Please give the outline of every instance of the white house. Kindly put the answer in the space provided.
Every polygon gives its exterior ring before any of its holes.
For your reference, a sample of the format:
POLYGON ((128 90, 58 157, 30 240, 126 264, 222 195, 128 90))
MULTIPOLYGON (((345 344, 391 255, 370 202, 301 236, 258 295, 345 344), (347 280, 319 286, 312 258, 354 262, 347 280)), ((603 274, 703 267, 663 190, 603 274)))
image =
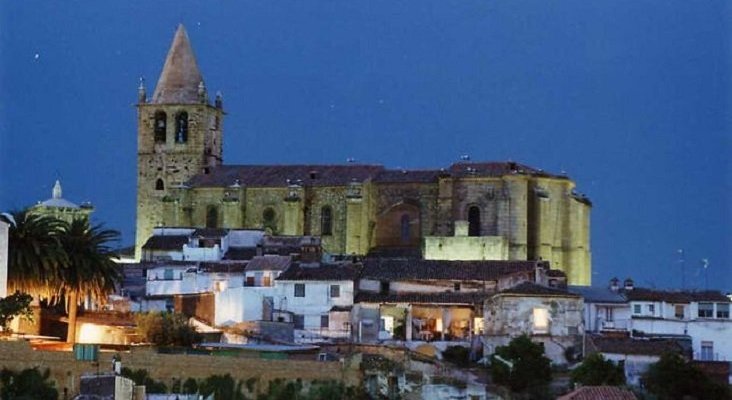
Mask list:
POLYGON ((357 278, 359 271, 358 265, 347 262, 337 264, 303 263, 293 265, 285 271, 275 280, 276 292, 274 299, 274 319, 286 321, 289 317, 294 324, 296 341, 316 341, 324 339, 348 338, 351 332, 350 321, 350 312, 354 302, 354 282, 357 278))
POLYGON ((268 255, 255 256, 247 265, 244 271, 244 285, 221 292, 215 293, 215 325, 229 325, 246 321, 273 321, 274 301, 279 289, 275 285, 275 279, 290 267, 292 260, 292 256, 268 255))
POLYGON ((569 291, 583 297, 584 303, 584 321, 586 332, 600 332, 627 331, 630 325, 630 319, 631 315, 629 302, 626 298, 619 290, 616 278, 609 287, 573 286, 569 286, 569 291))
POLYGON ((717 291, 665 291, 630 287, 623 291, 629 302, 631 316, 629 330, 647 335, 688 335, 692 338, 693 359, 705 361, 732 361, 732 319, 730 319, 730 310, 732 303, 728 297, 717 291))

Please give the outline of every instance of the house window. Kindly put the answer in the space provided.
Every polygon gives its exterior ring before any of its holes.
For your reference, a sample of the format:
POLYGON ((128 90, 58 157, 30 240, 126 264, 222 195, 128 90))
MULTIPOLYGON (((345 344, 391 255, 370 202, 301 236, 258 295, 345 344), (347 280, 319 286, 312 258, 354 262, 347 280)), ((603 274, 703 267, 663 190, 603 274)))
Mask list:
POLYGON ((305 284, 301 283, 296 283, 294 286, 294 297, 305 297, 305 284))
POLYGON ((655 310, 655 306, 654 304, 651 304, 647 305, 648 312, 651 314, 654 314, 655 310))
POLYGON ((188 115, 186 111, 178 113, 176 117, 176 128, 175 139, 176 143, 186 143, 188 134, 188 115))
POLYGON ((611 307, 606 307, 605 310, 605 321, 609 321, 608 322, 614 321, 614 317, 613 312, 614 314, 614 309, 611 307))
POLYGON ((403 214, 401 217, 401 241, 404 243, 408 243, 410 240, 410 219, 408 214, 403 214))
POLYGON ((304 315, 295 314, 293 317, 294 329, 304 329, 304 315))
POLYGON ((218 225, 218 209, 216 206, 210 205, 207 208, 205 226, 208 228, 216 228, 218 225))
POLYGON ((251 287, 255 286, 255 280, 254 276, 247 276, 246 279, 246 286, 251 287))
POLYGON ((340 297, 340 285, 331 285, 330 288, 330 297, 332 298, 336 298, 340 297))
POLYGON ((453 285, 453 287, 454 291, 459 292, 461 288, 461 284, 459 282, 455 282, 453 285))
POLYGON ((641 312, 641 305, 637 304, 634 304, 633 307, 633 313, 636 314, 640 314, 641 312))
POLYGON ((321 235, 326 236, 332 235, 332 210, 330 206, 325 206, 321 208, 321 235))
POLYGON ((718 318, 729 319, 730 315, 730 304, 728 303, 717 303, 717 308, 716 317, 718 318))
POLYGON ((548 333, 549 329, 549 317, 548 310, 544 308, 533 308, 533 330, 534 334, 544 334, 548 333))
POLYGON ((263 276, 263 286, 266 287, 270 287, 271 285, 271 277, 270 275, 267 275, 263 276))
POLYGON ((321 315, 320 322, 320 327, 322 328, 326 328, 326 330, 329 326, 329 317, 326 313, 326 315, 321 315))
POLYGON ((678 319, 683 319, 684 317, 684 306, 682 305, 675 305, 674 310, 675 308, 675 317, 678 319))
POLYGON ((468 236, 480 236, 481 234, 480 208, 476 206, 471 206, 468 210, 468 224, 469 222, 468 231, 468 236))
POLYGON ((157 179, 156 183, 155 184, 155 190, 161 191, 164 190, 164 181, 161 179, 157 179))
POLYGON ((380 284, 380 293, 383 294, 388 294, 390 290, 390 285, 389 281, 381 281, 380 284))
POLYGON ((698 308, 698 317, 701 318, 713 318, 713 303, 699 303, 698 308))
POLYGON ((701 344, 701 360, 706 361, 714 361, 714 357, 713 342, 711 341, 702 341, 701 344))
POLYGON ((154 118, 154 139, 155 143, 165 143, 166 139, 166 121, 167 117, 165 112, 161 111, 156 111, 154 118))

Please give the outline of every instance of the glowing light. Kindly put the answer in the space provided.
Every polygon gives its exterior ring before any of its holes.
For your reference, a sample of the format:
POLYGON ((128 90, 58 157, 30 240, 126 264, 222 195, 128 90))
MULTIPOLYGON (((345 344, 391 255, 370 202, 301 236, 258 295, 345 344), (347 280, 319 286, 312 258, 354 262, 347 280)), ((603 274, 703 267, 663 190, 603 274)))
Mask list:
POLYGON ((534 333, 548 333, 549 319, 548 310, 544 308, 533 308, 533 323, 534 333))

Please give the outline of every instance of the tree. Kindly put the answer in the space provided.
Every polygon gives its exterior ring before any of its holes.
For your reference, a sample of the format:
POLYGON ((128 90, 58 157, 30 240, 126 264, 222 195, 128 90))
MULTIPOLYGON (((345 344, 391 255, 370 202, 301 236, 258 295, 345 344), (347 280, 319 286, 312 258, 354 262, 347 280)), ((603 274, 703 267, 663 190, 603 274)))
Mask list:
POLYGON ((47 368, 42 374, 37 368, 25 369, 19 372, 15 372, 5 368, 0 373, 0 397, 3 400, 56 400, 58 397, 58 392, 55 388, 53 382, 49 380, 50 372, 47 368))
POLYGON ((8 275, 8 283, 9 289, 28 293, 38 298, 50 298, 58 294, 57 277, 59 268, 67 263, 67 255, 60 243, 60 237, 64 229, 64 222, 52 217, 34 214, 27 211, 12 212, 11 218, 4 217, 10 224, 9 234, 8 275))
POLYGON ((113 250, 109 247, 109 243, 118 240, 120 235, 118 231, 105 229, 100 225, 90 226, 88 219, 75 219, 69 224, 65 225, 60 238, 60 243, 66 255, 66 262, 62 264, 58 271, 58 279, 60 288, 66 296, 68 320, 67 342, 75 343, 78 304, 83 298, 88 297, 94 300, 106 300, 106 296, 115 290, 116 285, 121 277, 120 270, 114 260, 116 256, 113 250))
POLYGON ((606 385, 617 386, 625 384, 625 376, 623 367, 609 360, 607 360, 599 353, 592 353, 580 365, 571 372, 572 383, 578 383, 584 386, 595 386, 606 385))
POLYGON ((0 329, 3 332, 8 332, 8 325, 13 318, 20 316, 32 320, 32 311, 30 307, 30 304, 33 299, 31 295, 17 291, 15 293, 0 300, 0 329))
POLYGON ((150 313, 141 313, 136 316, 137 333, 147 342, 160 346, 190 346, 201 341, 203 337, 188 323, 188 319, 183 314, 162 312, 152 312, 150 313))
POLYGON ((651 365, 648 370, 643 376, 642 381, 647 390, 657 396, 659 400, 693 399, 716 400, 730 399, 732 395, 728 386, 723 385, 713 382, 700 370, 676 353, 667 353, 662 355, 658 362, 651 365))
POLYGON ((517 392, 528 390, 539 390, 546 386, 551 380, 551 373, 550 360, 544 356, 544 349, 542 345, 533 343, 528 336, 523 335, 514 339, 506 346, 497 347, 495 353, 491 358, 491 370, 493 379, 495 383, 509 387, 512 391, 517 392))

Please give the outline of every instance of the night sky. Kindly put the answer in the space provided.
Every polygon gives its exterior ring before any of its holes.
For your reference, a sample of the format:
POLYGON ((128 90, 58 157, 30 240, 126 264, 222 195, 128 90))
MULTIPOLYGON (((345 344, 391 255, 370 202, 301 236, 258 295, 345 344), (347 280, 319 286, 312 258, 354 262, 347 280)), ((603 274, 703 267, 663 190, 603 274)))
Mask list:
POLYGON ((66 198, 74 202, 91 201, 96 207, 95 220, 123 232, 123 246, 134 243, 136 164, 136 95, 139 76, 144 76, 151 95, 178 22, 185 24, 210 94, 220 89, 224 97, 224 157, 227 164, 343 163, 350 156, 363 163, 380 163, 393 168, 444 168, 466 153, 474 160, 517 161, 555 172, 566 171, 593 201, 592 219, 593 282, 602 286, 612 277, 633 277, 640 286, 679 287, 681 283, 678 249, 684 249, 687 287, 704 288, 700 259, 709 259, 708 287, 732 291, 732 118, 732 7, 728 1, 657 0, 567 1, 466 0, 406 1, 82 1, 21 1, 0 2, 0 211, 19 209, 50 197, 53 181, 60 177, 66 198))

